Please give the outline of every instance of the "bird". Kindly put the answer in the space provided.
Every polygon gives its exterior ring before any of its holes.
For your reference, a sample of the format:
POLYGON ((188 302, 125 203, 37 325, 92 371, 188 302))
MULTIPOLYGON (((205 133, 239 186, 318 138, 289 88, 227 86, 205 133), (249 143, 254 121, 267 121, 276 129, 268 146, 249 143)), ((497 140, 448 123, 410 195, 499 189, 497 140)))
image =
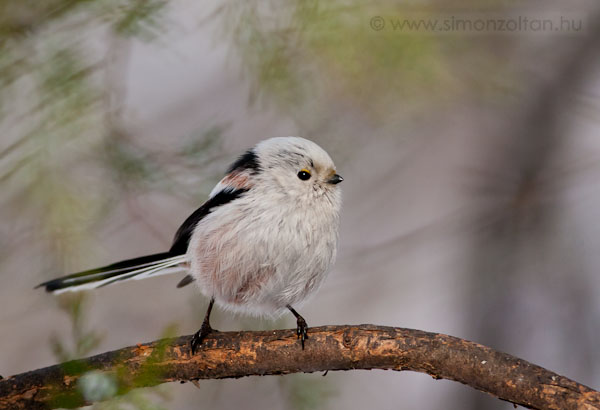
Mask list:
POLYGON ((294 308, 306 301, 319 288, 336 259, 340 214, 342 201, 339 183, 343 181, 328 153, 317 144, 307 139, 291 136, 265 139, 239 156, 210 193, 208 199, 184 221, 176 232, 169 251, 135 258, 49 280, 37 285, 52 293, 98 288, 128 280, 144 278, 173 273, 188 273, 176 286, 182 287, 194 282, 201 293, 210 301, 200 329, 193 336, 190 343, 192 356, 198 351, 206 338, 213 330, 210 324, 210 317, 214 304, 226 311, 260 317, 278 317, 289 310, 296 319, 296 334, 304 351, 308 330, 307 322, 294 308))

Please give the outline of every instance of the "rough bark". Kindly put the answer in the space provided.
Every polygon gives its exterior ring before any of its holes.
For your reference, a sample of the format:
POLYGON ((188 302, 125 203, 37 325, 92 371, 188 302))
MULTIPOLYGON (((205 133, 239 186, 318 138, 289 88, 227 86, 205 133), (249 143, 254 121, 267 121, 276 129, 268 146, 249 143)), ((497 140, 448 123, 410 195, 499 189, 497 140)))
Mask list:
POLYGON ((275 375, 302 372, 315 372, 339 370, 372 369, 408 370, 426 373, 437 379, 446 379, 460 382, 504 400, 533 409, 600 409, 600 393, 569 379, 515 357, 478 344, 450 336, 416 330, 368 325, 353 326, 327 326, 310 329, 306 349, 302 350, 293 330, 251 332, 220 332, 209 335, 198 353, 190 357, 189 336, 136 345, 90 357, 75 363, 64 363, 13 376, 0 381, 0 409, 42 409, 56 407, 56 395, 62 396, 61 406, 72 407, 84 405, 85 401, 77 389, 77 382, 82 370, 96 369, 119 374, 120 390, 169 382, 208 379, 235 378, 253 375, 275 375), (149 368, 153 377, 137 377, 143 372, 148 373, 149 368))

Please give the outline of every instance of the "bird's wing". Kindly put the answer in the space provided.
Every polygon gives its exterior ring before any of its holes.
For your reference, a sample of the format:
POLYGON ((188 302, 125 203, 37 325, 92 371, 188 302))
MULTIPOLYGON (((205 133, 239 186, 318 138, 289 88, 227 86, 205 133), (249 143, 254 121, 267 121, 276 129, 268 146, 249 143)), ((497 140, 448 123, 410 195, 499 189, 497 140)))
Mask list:
POLYGON ((170 252, 174 254, 182 254, 186 253, 189 242, 194 229, 200 220, 210 213, 213 208, 224 205, 236 199, 252 188, 252 176, 260 171, 260 166, 256 155, 253 150, 249 150, 237 159, 228 169, 227 173, 215 187, 210 194, 209 200, 188 217, 176 232, 170 252))
POLYGON ((197 224, 216 207, 222 206, 238 198, 248 191, 248 189, 236 189, 226 188, 213 196, 187 218, 177 231, 175 236, 169 253, 174 254, 185 254, 187 250, 192 233, 197 224))

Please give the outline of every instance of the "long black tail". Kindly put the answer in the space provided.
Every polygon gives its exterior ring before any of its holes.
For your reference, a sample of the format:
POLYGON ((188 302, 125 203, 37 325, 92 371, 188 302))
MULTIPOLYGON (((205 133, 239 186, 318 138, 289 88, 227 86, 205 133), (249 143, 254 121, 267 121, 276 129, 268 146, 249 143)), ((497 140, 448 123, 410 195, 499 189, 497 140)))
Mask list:
POLYGON ((45 282, 40 284, 35 288, 44 287, 49 292, 60 293, 66 291, 76 291, 101 287, 120 281, 132 279, 138 279, 183 271, 185 268, 180 265, 186 261, 185 254, 174 254, 170 252, 164 252, 140 257, 119 262, 106 266, 90 270, 79 272, 45 282))

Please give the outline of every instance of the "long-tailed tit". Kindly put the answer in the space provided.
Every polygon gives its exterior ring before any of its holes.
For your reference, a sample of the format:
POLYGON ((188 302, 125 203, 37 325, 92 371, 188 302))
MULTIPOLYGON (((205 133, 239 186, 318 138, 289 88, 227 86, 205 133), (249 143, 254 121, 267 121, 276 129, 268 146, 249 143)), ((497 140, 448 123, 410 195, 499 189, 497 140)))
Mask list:
POLYGON ((297 334, 303 349, 307 333, 307 323, 292 307, 302 302, 319 287, 335 259, 341 201, 341 193, 338 184, 342 181, 329 155, 315 143, 299 137, 281 137, 264 140, 248 151, 232 164, 224 178, 213 189, 207 201, 187 218, 178 230, 169 251, 119 262, 103 267, 73 274, 42 283, 48 292, 59 292, 95 288, 130 279, 139 279, 169 273, 187 271, 188 275, 179 282, 178 288, 195 281, 201 291, 210 301, 202 326, 192 339, 192 355, 212 329, 208 320, 214 303, 227 310, 260 316, 277 316, 288 310, 297 318, 297 334))

